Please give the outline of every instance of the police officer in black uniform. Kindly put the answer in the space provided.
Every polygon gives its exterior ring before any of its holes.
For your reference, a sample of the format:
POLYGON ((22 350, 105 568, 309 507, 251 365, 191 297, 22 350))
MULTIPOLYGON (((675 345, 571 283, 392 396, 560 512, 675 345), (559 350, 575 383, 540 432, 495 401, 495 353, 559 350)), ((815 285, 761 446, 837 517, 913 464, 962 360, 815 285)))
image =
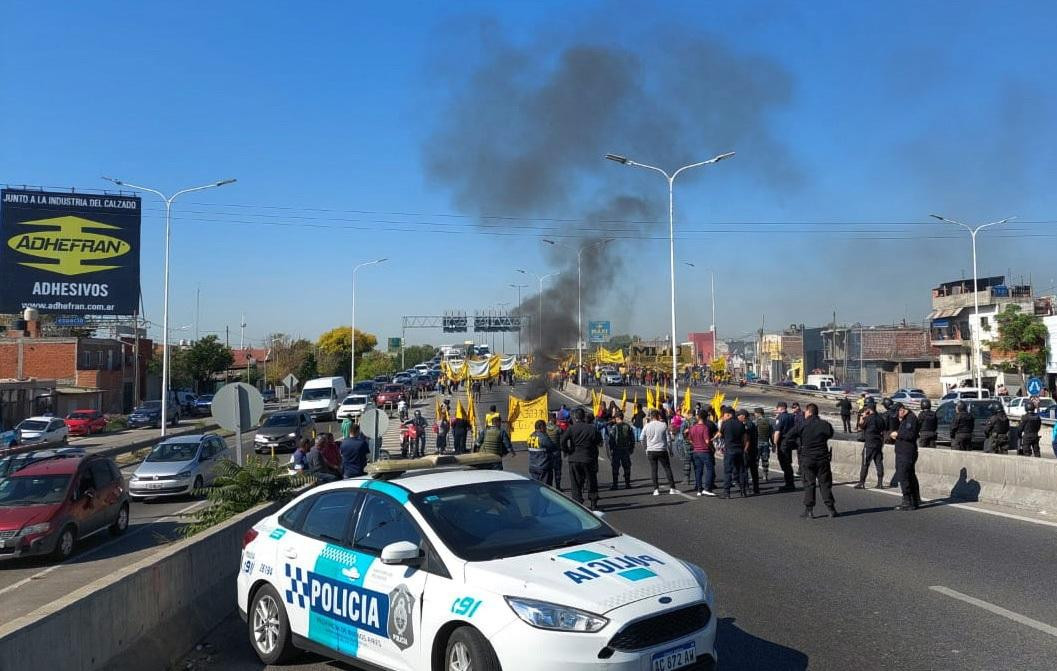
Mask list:
POLYGON ((886 423, 886 431, 885 435, 887 444, 892 444, 893 440, 889 437, 891 433, 897 431, 900 422, 895 405, 891 398, 885 397, 882 401, 882 405, 884 409, 883 417, 886 423))
POLYGON ((875 405, 871 403, 865 407, 859 421, 859 427, 864 433, 864 446, 862 450, 862 459, 859 482, 855 485, 854 489, 864 489, 871 462, 875 465, 877 476, 877 489, 884 489, 883 446, 887 429, 887 421, 877 414, 875 405))
POLYGON ((920 403, 921 410, 917 415, 919 426, 919 447, 926 448, 935 448, 938 431, 938 419, 936 414, 931 408, 931 401, 927 399, 923 399, 920 403))
POLYGON ((1036 413, 1035 403, 1028 400, 1025 404, 1025 414, 1020 422, 1021 438, 1021 454, 1027 456, 1040 457, 1040 433, 1042 425, 1040 417, 1036 413))
POLYGON ((837 403, 837 407, 841 417, 844 433, 851 433, 851 420, 852 404, 846 391, 844 395, 837 403))
POLYGON ((900 423, 897 430, 890 434, 895 443, 895 467, 903 498, 902 503, 895 508, 900 511, 915 510, 920 506, 920 492, 915 466, 918 455, 919 424, 916 416, 900 403, 895 406, 900 423))
POLYGON ((1009 437, 1010 423, 1001 402, 992 404, 992 409, 994 413, 990 418, 985 428, 985 436, 990 439, 988 443, 987 452, 999 454, 1006 454, 1009 446, 1009 437))
POLYGON ((956 413, 951 425, 950 433, 953 450, 966 451, 971 450, 974 427, 974 419, 968 411, 968 405, 964 402, 958 402, 956 409, 956 413))

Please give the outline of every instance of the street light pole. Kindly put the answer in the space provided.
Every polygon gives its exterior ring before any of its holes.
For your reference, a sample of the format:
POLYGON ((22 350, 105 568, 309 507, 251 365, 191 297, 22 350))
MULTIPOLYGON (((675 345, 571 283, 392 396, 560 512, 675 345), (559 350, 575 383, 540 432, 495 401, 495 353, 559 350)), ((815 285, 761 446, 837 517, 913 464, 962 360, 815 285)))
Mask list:
POLYGON ((543 349, 542 342, 542 335, 543 287, 543 282, 548 278, 560 274, 557 272, 549 273, 541 276, 535 273, 531 273, 523 269, 517 269, 517 272, 527 275, 531 275, 537 278, 539 284, 538 295, 538 338, 537 349, 541 354, 543 349))
POLYGON ((939 215, 931 214, 930 216, 941 221, 962 227, 970 233, 971 238, 974 292, 974 310, 976 321, 976 330, 971 330, 972 341, 971 343, 973 360, 974 376, 977 389, 982 389, 982 361, 979 331, 981 327, 979 307, 976 236, 980 231, 989 227, 1005 223, 1016 218, 1011 217, 978 226, 975 228, 939 215))
MULTIPOLYGON (((516 289, 517 293, 517 304, 519 311, 520 316, 521 298, 521 289, 527 287, 528 285, 515 284, 511 283, 509 286, 516 289)), ((518 356, 520 359, 521 353, 521 331, 520 324, 519 322, 518 337, 518 356)))
POLYGON ((356 311, 356 274, 359 269, 363 267, 380 263, 385 262, 388 258, 383 258, 362 263, 354 267, 352 274, 352 310, 351 314, 350 351, 351 353, 349 389, 355 386, 355 333, 356 311))
POLYGON ((583 383, 582 378, 582 351, 583 347, 582 326, 582 253, 587 249, 598 246, 602 246, 613 241, 613 238, 607 238, 579 247, 577 255, 578 289, 578 340, 577 345, 578 359, 577 384, 582 386, 583 383))
POLYGON ((134 190, 144 191, 155 194, 164 201, 166 210, 164 257, 163 320, 162 330, 163 338, 163 357, 160 435, 163 439, 166 435, 170 366, 170 356, 168 338, 170 266, 171 216, 172 203, 178 196, 188 193, 212 188, 216 188, 236 182, 235 178, 226 179, 204 185, 181 190, 167 197, 160 191, 151 188, 135 185, 116 178, 102 177, 107 181, 134 190))
MULTIPOLYGON (((711 331, 713 334, 713 339, 714 355, 718 351, 716 347, 716 310, 715 293, 714 270, 710 269, 711 295, 711 312, 712 316, 711 325, 711 331)), ((694 263, 683 261, 682 263, 687 266, 693 268, 697 268, 694 263)))
POLYGON ((633 161, 624 156, 613 154, 606 154, 605 158, 628 166, 639 167, 655 171, 663 175, 668 183, 669 207, 670 275, 671 346, 672 350, 672 399, 673 405, 678 402, 678 368, 677 357, 678 349, 676 331, 675 267, 674 254, 674 181, 683 171, 693 168, 715 163, 734 156, 736 152, 728 152, 718 155, 708 160, 683 166, 670 174, 661 168, 633 161))

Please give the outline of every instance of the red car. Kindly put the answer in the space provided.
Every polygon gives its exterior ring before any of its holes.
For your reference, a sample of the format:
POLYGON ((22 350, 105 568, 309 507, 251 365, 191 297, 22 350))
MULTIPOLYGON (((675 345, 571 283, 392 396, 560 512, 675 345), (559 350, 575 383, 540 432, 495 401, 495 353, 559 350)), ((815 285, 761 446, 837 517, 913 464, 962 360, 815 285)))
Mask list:
POLYGON ((394 406, 399 402, 406 390, 404 386, 399 384, 386 384, 377 395, 375 401, 376 405, 380 407, 389 405, 394 406))
POLYGON ((90 535, 106 530, 115 536, 123 533, 129 524, 129 499, 124 480, 114 460, 100 455, 56 454, 8 473, 0 482, 0 560, 35 555, 50 555, 61 562, 72 554, 76 543, 90 535))
POLYGON ((76 410, 69 414, 65 419, 70 435, 84 436, 105 431, 107 424, 107 419, 99 410, 86 409, 84 410, 76 410))

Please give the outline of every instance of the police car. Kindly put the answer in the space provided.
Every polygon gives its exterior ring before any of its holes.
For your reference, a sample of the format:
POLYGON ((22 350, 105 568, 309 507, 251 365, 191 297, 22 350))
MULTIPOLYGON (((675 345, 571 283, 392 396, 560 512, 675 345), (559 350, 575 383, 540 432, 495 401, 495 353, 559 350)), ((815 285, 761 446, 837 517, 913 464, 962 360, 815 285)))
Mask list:
POLYGON ((637 671, 712 670, 716 664, 713 590, 703 570, 610 527, 604 520, 547 486, 509 472, 473 468, 491 466, 498 458, 477 454, 372 463, 372 476, 327 484, 308 491, 246 532, 237 585, 238 605, 256 655, 266 664, 287 662, 301 650, 310 650, 367 669, 470 671, 506 671, 603 669, 637 671))

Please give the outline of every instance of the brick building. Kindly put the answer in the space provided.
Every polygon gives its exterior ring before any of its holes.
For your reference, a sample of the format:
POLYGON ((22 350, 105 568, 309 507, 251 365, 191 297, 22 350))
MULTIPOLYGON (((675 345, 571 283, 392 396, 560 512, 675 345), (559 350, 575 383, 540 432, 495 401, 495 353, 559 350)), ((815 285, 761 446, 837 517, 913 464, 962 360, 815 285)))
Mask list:
POLYGON ((40 337, 38 324, 30 322, 26 331, 7 331, 7 338, 0 338, 0 378, 16 380, 41 379, 54 380, 58 386, 101 391, 101 410, 110 413, 122 413, 130 410, 134 402, 134 385, 138 376, 141 394, 145 388, 147 363, 153 350, 151 340, 140 338, 139 375, 135 374, 134 359, 135 339, 113 339, 82 337, 40 337))

